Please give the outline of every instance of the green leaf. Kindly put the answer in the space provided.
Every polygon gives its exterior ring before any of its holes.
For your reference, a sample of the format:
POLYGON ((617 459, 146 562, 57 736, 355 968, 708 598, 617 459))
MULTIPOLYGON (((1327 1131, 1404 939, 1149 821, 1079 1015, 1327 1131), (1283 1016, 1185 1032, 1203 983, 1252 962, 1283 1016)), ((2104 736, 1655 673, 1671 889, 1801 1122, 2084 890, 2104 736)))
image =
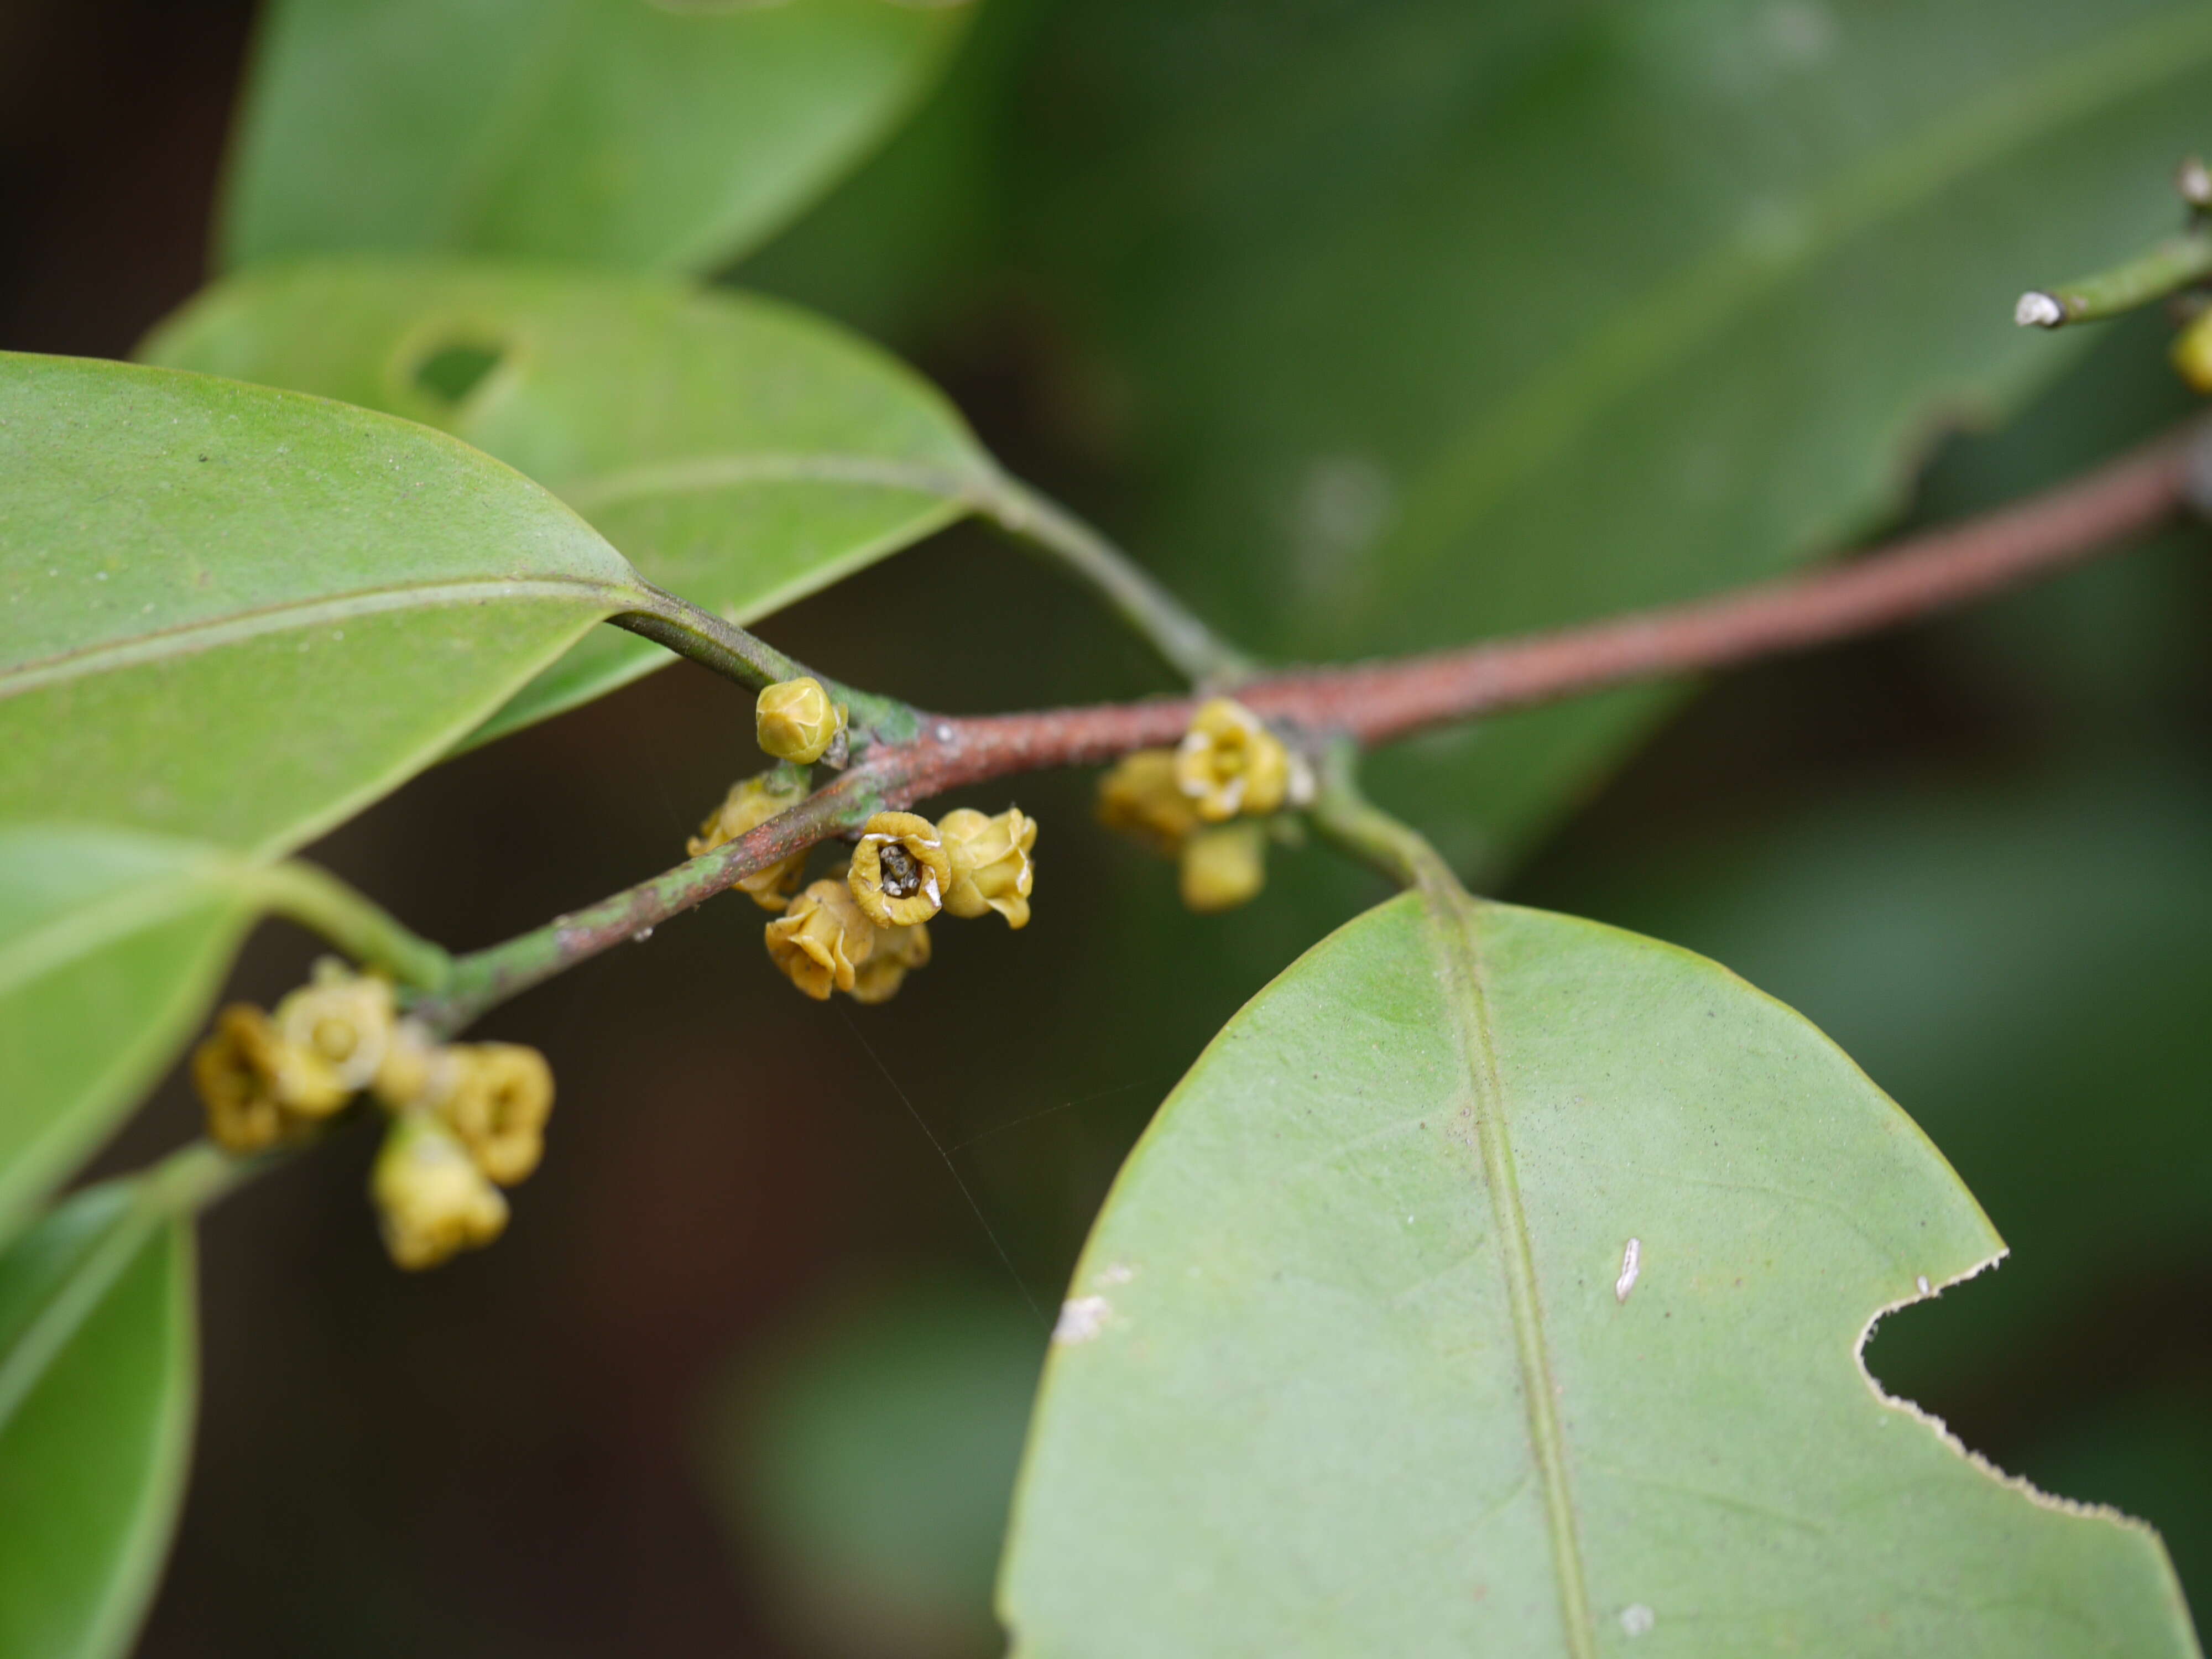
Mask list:
POLYGON ((183 1494, 196 1388, 191 1240, 186 1225, 166 1218, 159 1183, 118 1183, 82 1192, 0 1256, 0 1659, 102 1659, 127 1651, 151 1596, 183 1494))
POLYGON ((1991 1264, 2002 1245, 1932 1146, 1846 1058, 1801 1018, 1707 961, 1594 924, 1501 906, 1404 896, 1334 933, 1253 1001, 1192 1069, 1125 1167, 1085 1254, 1054 1340, 1019 1490, 1000 1602, 1018 1654, 1547 1654, 1743 1652, 2194 1655, 2186 1615, 2155 1534, 2109 1514, 2065 1506, 1996 1476, 1905 1405, 1878 1395, 1855 1356, 1874 1318, 1991 1264))
POLYGON ((256 909, 252 870, 210 848, 80 826, 0 826, 0 1239, 10 1235, 24 1210, 81 1162, 167 1066, 179 1046, 199 1024, 256 909))
POLYGON ((692 5, 617 0, 280 0, 268 19, 247 102, 222 240, 232 265, 329 250, 453 250, 654 270, 708 270, 767 236, 855 161, 925 92, 965 25, 965 9, 846 0, 692 5))
MULTIPOLYGON (((146 343, 152 360, 333 397, 441 427, 547 484, 589 519, 653 580, 737 622, 750 621, 937 530, 993 489, 996 471, 949 403, 918 376, 855 336, 785 304, 661 279, 592 276, 479 264, 358 259, 252 271, 204 295, 146 343)), ((497 716, 478 740, 596 696, 671 660, 666 653, 634 636, 598 629, 497 716)))
MULTIPOLYGON (((2171 230, 2174 159, 2203 145, 2212 84, 2212 14, 2191 0, 1955 0, 1953 4, 1842 7, 1805 0, 1659 0, 1626 7, 1414 0, 1295 9, 1256 28, 1241 0, 1066 6, 1030 82, 1030 125, 1017 135, 1023 270, 1054 275, 1096 373, 1097 416, 1121 415, 1152 502, 1127 539, 1255 646, 1290 655, 1352 656, 1539 628, 1715 590, 1829 552, 1892 512, 1930 430, 1948 418, 1990 419, 2070 359, 2075 343, 2013 325, 2010 301, 2023 288, 2119 257, 2171 230)), ((1505 720, 1395 755, 1377 781, 1428 815, 1463 864, 1501 857, 1556 814, 1649 723, 1665 699, 1622 694, 1505 720)))
POLYGON ((397 785, 450 746, 600 618, 635 602, 635 573, 569 509, 505 466, 445 435, 360 409, 208 377, 106 362, 0 355, 0 822, 76 821, 206 841, 240 853, 272 854, 297 845, 397 785))

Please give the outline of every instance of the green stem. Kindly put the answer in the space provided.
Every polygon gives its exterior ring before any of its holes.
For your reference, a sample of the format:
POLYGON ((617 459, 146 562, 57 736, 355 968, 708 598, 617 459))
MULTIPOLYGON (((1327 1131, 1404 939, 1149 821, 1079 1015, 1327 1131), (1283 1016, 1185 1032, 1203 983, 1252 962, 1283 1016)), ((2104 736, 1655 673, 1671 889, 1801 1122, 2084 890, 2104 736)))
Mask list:
POLYGON ((1227 686, 1256 672, 1255 661, 1218 636, 1167 589, 1095 529, 1018 479, 1001 474, 992 491, 977 501, 978 508, 1001 530, 1050 555, 1092 588, 1176 671, 1195 684, 1227 686))
POLYGON ((1403 885, 1435 896, 1459 895, 1464 891, 1448 863, 1417 830, 1373 805, 1359 790, 1356 777, 1357 744, 1348 738, 1334 741, 1322 760, 1320 786, 1309 811, 1311 822, 1324 838, 1403 885))
POLYGON ((641 583, 643 608, 610 617, 611 622, 757 692, 769 685, 801 678, 814 678, 847 709, 856 732, 891 742, 905 741, 918 727, 915 711, 902 702, 860 690, 817 673, 745 630, 665 590, 641 583))
POLYGON ((452 1036, 490 1008, 624 939, 642 939, 659 923, 727 889, 741 876, 757 872, 836 833, 857 829, 884 804, 879 787, 865 772, 856 770, 738 839, 644 882, 509 940, 454 959, 449 978, 436 994, 417 1001, 410 1012, 439 1036, 452 1036))
POLYGON ((2033 290, 2021 296, 2015 311, 2021 325, 2057 328, 2068 323, 2110 318, 2148 304, 2212 275, 2212 234, 2193 230, 2162 242, 2119 266, 2045 290, 2033 290))
POLYGON ((434 991, 444 986, 452 972, 452 959, 441 947, 414 933, 380 908, 325 870, 294 859, 258 871, 252 878, 255 895, 267 908, 316 932, 355 960, 386 969, 402 985, 434 991))

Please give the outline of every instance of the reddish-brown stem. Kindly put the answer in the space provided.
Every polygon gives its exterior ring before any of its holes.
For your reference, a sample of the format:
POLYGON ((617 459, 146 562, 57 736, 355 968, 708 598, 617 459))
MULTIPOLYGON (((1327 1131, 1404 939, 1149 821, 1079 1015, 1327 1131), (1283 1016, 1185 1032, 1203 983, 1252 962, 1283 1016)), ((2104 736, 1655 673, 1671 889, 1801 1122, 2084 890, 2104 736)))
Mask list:
MULTIPOLYGON (((1583 626, 1385 662, 1295 670, 1239 683, 1235 696, 1250 709, 1313 737, 1346 736, 1369 747, 1439 724, 1540 703, 1638 679, 1713 668, 1851 636, 1932 613, 2055 571, 2166 520, 2183 506, 2196 432, 2184 429, 2057 488, 1959 526, 1922 534, 1827 571, 1583 626)), ((698 902, 791 852, 858 825, 873 810, 904 806, 960 786, 1028 771, 1109 761, 1136 749, 1172 744, 1188 725, 1194 697, 980 717, 921 716, 919 733, 907 742, 879 744, 834 785, 740 840, 531 934, 457 961, 450 986, 435 999, 435 1023, 453 1030, 501 1000, 698 902)))

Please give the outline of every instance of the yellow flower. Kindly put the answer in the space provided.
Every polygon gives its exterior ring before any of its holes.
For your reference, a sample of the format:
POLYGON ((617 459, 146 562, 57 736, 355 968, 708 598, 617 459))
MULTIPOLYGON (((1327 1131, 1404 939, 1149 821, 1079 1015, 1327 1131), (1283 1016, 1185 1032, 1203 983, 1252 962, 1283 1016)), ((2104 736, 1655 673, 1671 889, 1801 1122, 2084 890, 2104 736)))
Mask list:
POLYGON ((938 825, 952 872, 944 898, 944 909, 957 918, 977 918, 994 909, 1004 917, 1011 928, 1018 929, 1028 924, 1034 872, 1031 854, 1039 826, 1016 807, 994 817, 964 807, 947 814, 938 825))
MULTIPOLYGON (((733 841, 804 799, 804 787, 787 775, 771 770, 732 784, 724 801, 702 825, 700 835, 687 841, 688 854, 696 858, 733 841)), ((804 850, 740 878, 733 884, 763 908, 781 913, 801 882, 806 855, 804 850)))
POLYGON ((521 1044, 486 1043, 454 1046, 447 1052, 454 1063, 448 1091, 436 1100, 435 1112, 464 1145, 483 1174, 502 1186, 514 1186, 534 1170, 544 1154, 543 1133, 554 1099, 554 1079, 548 1063, 537 1050, 521 1044))
POLYGON ((404 1018, 396 1024, 371 1086, 376 1097, 389 1110, 399 1111, 443 1093, 449 1085, 450 1052, 437 1042, 419 1022, 404 1018))
POLYGON ((766 925, 765 941, 773 963, 804 993, 818 1000, 827 1000, 834 989, 854 990, 857 969, 866 963, 873 948, 877 931, 843 883, 817 879, 794 900, 781 918, 766 925))
POLYGON ((882 927, 906 927, 924 921, 939 912, 952 879, 952 866, 937 828, 921 816, 906 812, 878 812, 866 821, 847 874, 851 894, 868 919, 882 927))
POLYGON ((1200 824, 1195 810, 1182 793, 1176 780, 1176 752, 1166 749, 1139 750, 1125 757, 1101 778, 1097 811, 1097 820, 1107 828, 1141 842, 1163 856, 1171 856, 1200 824))
POLYGON ((377 1077, 391 1043, 397 1020, 392 986, 380 976, 357 975, 333 958, 324 958, 316 964, 313 983, 289 993, 276 1007, 273 1020, 279 1040, 295 1048, 316 1054, 329 1064, 338 1083, 349 1091, 365 1088, 377 1077))
POLYGON ((1180 889, 1183 902, 1194 912, 1210 913, 1232 908, 1249 902, 1261 891, 1265 883, 1265 829, 1258 821, 1247 821, 1206 830, 1187 841, 1181 854, 1180 889))
POLYGON ((190 1069, 205 1109, 210 1135, 226 1150, 240 1155, 260 1151, 313 1121, 328 1116, 343 1106, 350 1092, 329 1061, 313 1050, 285 1042, 265 1012, 247 1005, 232 1005, 219 1013, 213 1031, 194 1051, 190 1069))
POLYGON ((1281 807, 1291 784, 1291 758, 1285 744, 1249 711, 1231 699, 1217 697, 1200 706, 1176 753, 1175 775, 1181 792, 1202 819, 1218 823, 1242 814, 1261 817, 1281 807))
POLYGON ((807 677, 769 685, 759 693, 757 702, 757 738, 760 747, 772 757, 808 765, 823 757, 845 726, 846 709, 834 703, 818 680, 807 677))
POLYGON ((487 1245, 502 1232, 509 1214, 506 1200, 481 1171, 467 1149, 444 1123, 423 1113, 407 1113, 394 1121, 372 1170, 369 1191, 380 1218, 383 1238, 392 1260, 403 1269, 418 1270, 437 1266, 462 1250, 487 1245))
POLYGON ((931 954, 931 945, 926 925, 920 922, 906 927, 877 929, 872 951, 856 972, 850 994, 857 1002, 872 1005, 886 1001, 897 992, 908 971, 927 965, 931 954))

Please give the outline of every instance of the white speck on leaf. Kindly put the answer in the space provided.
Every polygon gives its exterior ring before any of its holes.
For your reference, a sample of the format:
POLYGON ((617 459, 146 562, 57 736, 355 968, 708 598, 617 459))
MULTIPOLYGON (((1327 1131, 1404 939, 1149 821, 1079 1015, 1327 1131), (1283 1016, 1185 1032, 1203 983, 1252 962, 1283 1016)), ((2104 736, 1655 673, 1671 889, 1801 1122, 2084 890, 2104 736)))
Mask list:
POLYGON ((1926 1275, 1918 1275, 1916 1280, 1917 1289, 1923 1297, 1931 1294, 1930 1283, 1926 1275))
POLYGON ((1069 1299, 1063 1304, 1051 1336, 1054 1345, 1069 1345, 1088 1341, 1099 1334, 1111 1312, 1111 1304, 1103 1295, 1069 1299))
POLYGON ((1638 1238, 1632 1237, 1627 1242, 1624 1252, 1621 1268, 1613 1287, 1617 1302, 1624 1304, 1640 1275, 1641 1245, 1638 1238))
POLYGON ((1117 1285, 1129 1282, 1134 1276, 1134 1268, 1126 1263, 1113 1263, 1102 1269, 1097 1277, 1097 1283, 1107 1285, 1117 1285))
POLYGON ((2015 325, 2056 328, 2065 321, 2065 309, 2054 296, 2045 292, 2032 290, 2021 295, 2015 306, 2015 325))
POLYGON ((1620 1620, 1622 1629, 1626 1635, 1632 1638, 1649 1632, 1656 1626, 1656 1614, 1649 1606, 1639 1603, 1631 1605, 1622 1611, 1620 1620))

